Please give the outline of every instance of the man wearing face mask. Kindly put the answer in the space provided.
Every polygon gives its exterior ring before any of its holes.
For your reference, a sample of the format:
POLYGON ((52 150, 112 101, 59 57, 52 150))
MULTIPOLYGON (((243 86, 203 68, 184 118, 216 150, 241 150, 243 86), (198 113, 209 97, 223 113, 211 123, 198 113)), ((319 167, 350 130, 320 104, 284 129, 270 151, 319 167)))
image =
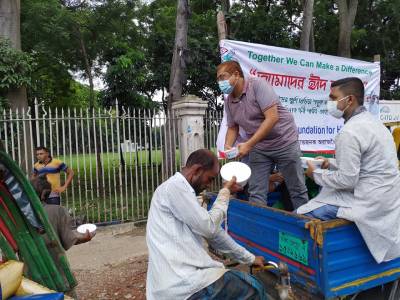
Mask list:
POLYGON ((234 177, 230 182, 226 182, 220 191, 212 207, 209 211, 200 206, 196 196, 208 187, 219 173, 219 167, 218 158, 210 151, 203 148, 192 153, 188 158, 185 167, 158 187, 153 196, 147 224, 146 240, 149 252, 146 292, 147 299, 152 300, 187 299, 191 300, 200 299, 253 299, 266 300, 265 292, 261 283, 254 276, 235 270, 226 270, 222 263, 212 259, 204 246, 204 239, 214 249, 229 256, 242 263, 262 267, 264 260, 262 256, 255 256, 235 242, 221 227, 222 222, 226 216, 229 203, 230 194, 240 189, 234 177))
POLYGON ((228 128, 225 140, 225 150, 231 149, 238 136, 240 126, 249 138, 246 142, 238 144, 239 157, 249 156, 249 163, 252 173, 249 183, 250 202, 266 204, 269 176, 272 168, 275 164, 282 174, 287 185, 292 203, 295 209, 309 201, 305 184, 304 172, 300 162, 301 152, 298 140, 298 130, 292 115, 281 103, 277 95, 270 84, 264 78, 250 78, 245 80, 239 63, 235 61, 227 61, 217 66, 217 81, 222 92, 226 95, 225 106, 228 128))
POLYGON ((364 99, 364 86, 361 80, 357 78, 345 78, 332 83, 328 103, 328 113, 337 118, 344 118, 345 124, 335 139, 336 151, 336 159, 325 159, 321 169, 315 169, 310 162, 306 174, 322 187, 321 192, 307 204, 297 209, 298 213, 325 220, 336 218, 343 218, 355 222, 369 249, 377 262, 388 261, 400 256, 400 179, 395 146, 392 136, 382 123, 369 113, 363 105, 364 99))

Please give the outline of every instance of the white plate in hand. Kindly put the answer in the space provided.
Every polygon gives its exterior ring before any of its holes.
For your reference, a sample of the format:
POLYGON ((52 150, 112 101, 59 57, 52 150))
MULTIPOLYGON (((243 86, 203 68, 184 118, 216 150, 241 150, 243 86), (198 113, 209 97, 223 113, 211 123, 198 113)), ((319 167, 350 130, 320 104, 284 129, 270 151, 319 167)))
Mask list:
POLYGON ((97 228, 95 224, 87 223, 85 224, 83 224, 77 227, 77 230, 78 232, 83 234, 87 232, 85 231, 89 231, 91 233, 95 231, 96 231, 97 228))
POLYGON ((244 163, 240 162, 229 162, 222 166, 220 173, 223 180, 224 181, 230 181, 234 175, 235 177, 236 175, 236 183, 243 187, 245 186, 247 182, 251 175, 251 170, 249 166, 244 163))
POLYGON ((310 157, 301 157, 302 167, 305 169, 309 168, 308 167, 307 161, 311 162, 316 168, 321 168, 322 164, 325 161, 321 159, 317 159, 310 157))

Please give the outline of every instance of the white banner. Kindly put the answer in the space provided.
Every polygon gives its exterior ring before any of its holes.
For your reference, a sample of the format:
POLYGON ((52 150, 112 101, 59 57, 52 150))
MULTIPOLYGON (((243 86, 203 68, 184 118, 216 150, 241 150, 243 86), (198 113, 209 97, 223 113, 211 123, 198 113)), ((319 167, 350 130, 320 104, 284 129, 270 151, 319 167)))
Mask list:
POLYGON ((220 47, 222 61, 235 60, 241 64, 245 77, 252 76, 264 78, 273 86, 282 103, 293 114, 298 127, 300 144, 303 151, 329 151, 334 149, 334 137, 343 125, 343 121, 334 118, 327 114, 326 103, 328 99, 331 83, 336 80, 347 77, 359 77, 365 84, 365 105, 373 115, 379 116, 379 102, 380 64, 361 61, 352 59, 296 50, 228 40, 221 40, 220 47))
POLYGON ((396 100, 381 100, 379 104, 380 112, 380 119, 383 123, 400 122, 400 101, 396 100))

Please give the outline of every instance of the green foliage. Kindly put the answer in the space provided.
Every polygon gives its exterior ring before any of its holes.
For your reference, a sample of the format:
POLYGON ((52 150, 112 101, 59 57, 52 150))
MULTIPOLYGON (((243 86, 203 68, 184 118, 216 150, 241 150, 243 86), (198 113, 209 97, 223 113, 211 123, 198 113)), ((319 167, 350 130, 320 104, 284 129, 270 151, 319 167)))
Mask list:
POLYGON ((399 35, 400 13, 400 5, 399 1, 376 0, 374 1, 361 1, 356 19, 355 30, 365 30, 365 38, 356 39, 352 41, 353 53, 356 58, 368 60, 372 60, 373 55, 377 54, 381 54, 381 99, 400 99, 400 93, 399 79, 400 75, 400 46, 399 35))
POLYGON ((108 67, 105 76, 105 81, 107 82, 107 86, 102 97, 104 105, 112 105, 117 98, 120 104, 128 107, 131 106, 135 107, 154 108, 158 105, 151 100, 151 96, 145 96, 144 93, 143 88, 146 84, 146 77, 145 58, 143 53, 139 51, 125 47, 125 52, 116 57, 112 63, 108 67))
MULTIPOLYGON (((216 107, 216 100, 219 93, 215 80, 215 68, 219 61, 218 40, 216 22, 216 4, 212 1, 196 0, 190 1, 191 11, 189 25, 188 48, 186 54, 188 55, 187 68, 187 81, 183 88, 183 93, 196 95, 209 102, 211 107, 216 107)), ((156 0, 141 9, 140 23, 144 29, 144 44, 147 68, 151 71, 148 75, 148 86, 152 91, 159 90, 168 91, 170 72, 175 35, 176 4, 176 0, 156 0)))
POLYGON ((13 48, 8 40, 2 39, 0 37, 0 95, 4 96, 8 89, 17 88, 23 86, 32 86, 31 73, 35 64, 32 56, 17 49, 13 48))
MULTIPOLYGON (((168 93, 170 72, 175 35, 176 0, 157 0, 151 1, 129 0, 85 1, 74 7, 66 5, 72 1, 46 0, 22 0, 21 25, 23 50, 33 55, 36 63, 29 72, 28 95, 31 102, 35 97, 52 106, 88 107, 94 98, 94 106, 114 104, 116 98, 124 106, 153 108, 157 104, 151 100, 161 90, 164 102, 168 93), (105 84, 104 90, 92 93, 90 87, 79 84, 72 78, 78 74, 86 81, 90 76, 102 78, 105 84)), ((382 73, 381 96, 385 98, 400 98, 399 78, 400 74, 400 43, 398 37, 400 18, 400 2, 384 0, 360 1, 352 35, 352 56, 356 58, 370 61, 374 54, 381 54, 382 73)), ((302 1, 280 0, 242 0, 233 2, 230 12, 226 17, 231 26, 231 39, 297 49, 301 30, 302 1)), ((187 71, 183 94, 196 94, 209 103, 215 109, 220 94, 215 81, 215 67, 219 62, 216 16, 220 1, 190 0, 188 48, 185 52, 187 71)), ((336 55, 339 30, 337 3, 332 0, 317 0, 314 5, 314 33, 316 52, 336 55)), ((11 76, 9 82, 17 80, 11 76)))
POLYGON ((76 82, 71 74, 71 71, 76 71, 76 53, 70 50, 77 45, 71 43, 74 34, 71 29, 71 25, 73 20, 69 11, 56 0, 23 0, 21 7, 21 21, 22 43, 23 50, 35 54, 36 66, 32 71, 32 79, 33 85, 27 89, 28 95, 28 102, 32 104, 35 98, 49 106, 54 107, 87 107, 89 100, 81 97, 88 97, 87 88, 76 82))
POLYGON ((257 4, 249 4, 248 1, 240 1, 232 6, 230 15, 231 25, 231 39, 282 47, 294 48, 298 48, 299 42, 296 30, 298 31, 297 25, 292 20, 299 12, 300 7, 296 1, 285 1, 281 5, 270 3, 275 1, 258 1, 257 4))

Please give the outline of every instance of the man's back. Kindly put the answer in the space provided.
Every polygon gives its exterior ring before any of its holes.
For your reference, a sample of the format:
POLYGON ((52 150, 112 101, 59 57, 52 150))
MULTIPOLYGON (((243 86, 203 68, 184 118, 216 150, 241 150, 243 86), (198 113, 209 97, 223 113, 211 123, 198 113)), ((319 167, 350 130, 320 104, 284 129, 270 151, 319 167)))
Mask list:
POLYGON ((68 212, 64 207, 57 205, 52 205, 44 203, 43 202, 43 206, 47 214, 50 223, 53 227, 57 234, 64 249, 67 250, 71 247, 77 242, 78 238, 77 234, 72 230, 73 226, 73 221, 68 212))
MULTIPOLYGON (((198 202, 194 191, 190 185, 180 173, 176 174, 158 187, 153 196, 147 224, 147 233, 146 237, 149 250, 149 267, 147 277, 147 299, 185 299, 216 280, 226 271, 221 263, 213 260, 205 250, 201 233, 195 233, 182 219, 187 218, 196 223, 204 223, 201 212, 202 208, 198 202)), ((219 224, 217 228, 204 228, 204 232, 220 230, 219 224)), ((214 225, 209 223, 208 227, 214 225)))

